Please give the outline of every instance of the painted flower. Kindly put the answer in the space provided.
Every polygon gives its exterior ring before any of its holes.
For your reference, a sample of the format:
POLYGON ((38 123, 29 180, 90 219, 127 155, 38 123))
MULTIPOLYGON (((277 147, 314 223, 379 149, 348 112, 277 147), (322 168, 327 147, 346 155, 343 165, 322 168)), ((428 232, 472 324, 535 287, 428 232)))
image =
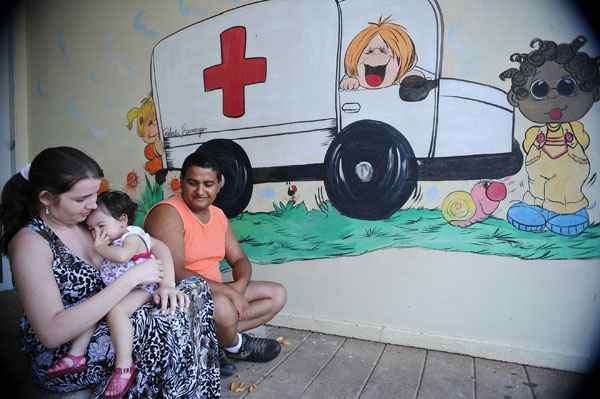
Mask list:
POLYGON ((545 137, 544 133, 540 132, 536 137, 536 141, 540 144, 543 144, 545 141, 545 137))
POLYGON ((568 131, 568 132, 565 133, 565 140, 568 144, 569 143, 573 142, 574 138, 574 137, 573 133, 572 133, 568 131))
POLYGON ((103 178, 101 181, 100 187, 98 193, 103 193, 109 190, 110 188, 110 183, 107 178, 103 178))
POLYGON ((138 187, 139 182, 139 178, 137 174, 134 170, 132 170, 127 174, 126 179, 126 187, 134 189, 138 187))
POLYGON ((179 192, 181 189, 181 183, 179 178, 175 177, 173 177, 170 181, 170 187, 173 192, 179 192))
POLYGON ((123 187, 123 191, 128 194, 131 199, 137 200, 139 196, 140 184, 140 179, 138 173, 134 170, 130 170, 127 174, 125 178, 124 186, 123 187))

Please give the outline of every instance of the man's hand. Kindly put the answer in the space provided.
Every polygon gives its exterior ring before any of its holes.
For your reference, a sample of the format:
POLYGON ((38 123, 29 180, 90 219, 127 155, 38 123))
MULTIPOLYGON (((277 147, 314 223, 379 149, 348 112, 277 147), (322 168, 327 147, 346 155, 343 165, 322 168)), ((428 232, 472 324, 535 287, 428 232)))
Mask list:
POLYGON ((247 313, 250 307, 248 302, 243 295, 236 291, 237 290, 231 289, 226 295, 232 302, 237 312, 238 320, 245 320, 249 317, 247 313))
POLYGON ((160 304, 161 312, 166 312, 168 307, 169 313, 174 314, 178 306, 182 309, 186 309, 189 307, 190 301, 188 296, 174 287, 159 287, 155 292, 153 296, 154 303, 159 306, 160 304))

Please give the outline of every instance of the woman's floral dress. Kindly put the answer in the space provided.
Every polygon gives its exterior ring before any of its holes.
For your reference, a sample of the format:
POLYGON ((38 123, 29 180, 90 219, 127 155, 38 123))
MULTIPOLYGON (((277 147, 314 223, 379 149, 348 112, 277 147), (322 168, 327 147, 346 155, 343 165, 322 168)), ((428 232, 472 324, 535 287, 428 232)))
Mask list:
MULTIPOLYGON (((133 356, 138 372, 135 381, 125 398, 220 398, 220 376, 218 364, 218 347, 213 318, 214 307, 208 286, 204 280, 195 277, 184 280, 178 285, 178 289, 187 294, 191 302, 189 309, 176 311, 173 315, 163 314, 151 303, 143 305, 130 317, 134 329, 133 356)), ((101 398, 114 368, 115 356, 112 346, 109 328, 105 322, 98 323, 88 348, 87 357, 87 369, 82 372, 53 379, 46 378, 47 369, 68 350, 70 343, 66 343, 55 349, 45 348, 35 335, 27 319, 23 315, 21 322, 22 348, 30 357, 34 379, 44 388, 52 391, 67 392, 91 387, 95 398, 101 398)), ((97 293, 105 287, 98 270, 72 253, 40 218, 35 218, 29 226, 48 241, 54 257, 52 269, 66 308, 81 302, 97 293)))

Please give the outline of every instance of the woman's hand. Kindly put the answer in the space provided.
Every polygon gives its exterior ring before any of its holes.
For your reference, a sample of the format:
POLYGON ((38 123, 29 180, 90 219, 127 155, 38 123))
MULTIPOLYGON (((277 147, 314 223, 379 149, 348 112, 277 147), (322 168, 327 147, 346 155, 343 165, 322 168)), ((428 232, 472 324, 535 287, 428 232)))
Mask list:
POLYGON ((127 271, 125 274, 129 276, 133 279, 134 286, 140 285, 144 285, 154 283, 159 283, 163 280, 164 274, 163 264, 160 260, 150 259, 136 265, 127 271))
POLYGON ((190 301, 188 296, 174 287, 166 287, 160 286, 155 292, 153 296, 154 304, 159 305, 160 303, 161 312, 166 312, 169 308, 169 313, 173 314, 178 306, 182 309, 186 309, 189 307, 190 301))

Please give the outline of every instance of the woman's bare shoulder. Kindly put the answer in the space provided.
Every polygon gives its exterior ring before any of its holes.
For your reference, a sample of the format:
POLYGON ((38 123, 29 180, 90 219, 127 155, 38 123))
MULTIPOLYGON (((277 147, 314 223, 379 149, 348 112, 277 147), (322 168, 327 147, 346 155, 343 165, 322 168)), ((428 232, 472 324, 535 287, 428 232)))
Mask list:
POLYGON ((52 254, 51 249, 47 241, 39 234, 30 228, 24 227, 15 235, 9 244, 8 250, 8 254, 11 261, 11 265, 19 265, 18 269, 20 270, 44 263, 51 264, 52 254))
POLYGON ((34 229, 30 227, 25 226, 18 231, 12 239, 9 244, 9 248, 19 248, 23 247, 27 248, 29 247, 38 248, 47 247, 49 250, 49 246, 46 240, 38 233, 34 229))

